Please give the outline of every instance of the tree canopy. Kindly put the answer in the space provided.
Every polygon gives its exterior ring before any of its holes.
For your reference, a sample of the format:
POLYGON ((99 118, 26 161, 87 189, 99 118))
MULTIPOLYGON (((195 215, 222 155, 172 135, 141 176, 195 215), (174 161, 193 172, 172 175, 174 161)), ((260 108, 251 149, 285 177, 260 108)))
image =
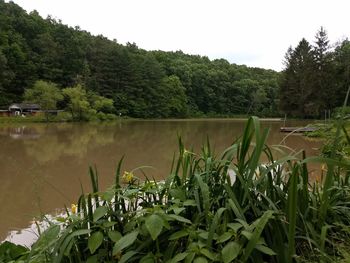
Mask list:
POLYGON ((295 49, 289 48, 286 55, 285 64, 285 68, 281 76, 280 89, 280 104, 281 110, 291 116, 314 118, 321 117, 325 111, 328 112, 339 106, 341 106, 345 98, 345 94, 349 86, 350 72, 350 42, 346 40, 336 44, 334 49, 332 49, 325 30, 322 26, 315 36, 314 45, 311 45, 307 40, 303 38, 295 49))
POLYGON ((25 102, 30 102, 40 104, 42 110, 44 110, 46 117, 47 121, 49 119, 49 115, 48 110, 53 110, 57 108, 57 104, 59 101, 63 99, 63 97, 60 91, 55 84, 46 82, 41 80, 37 81, 36 81, 33 87, 25 90, 24 97, 25 102))
MULTIPOLYGON (((278 94, 278 72, 232 64, 223 59, 210 61, 207 57, 185 54, 181 52, 146 51, 140 48, 134 42, 123 45, 102 36, 94 36, 82 29, 69 27, 50 17, 43 20, 35 10, 28 14, 19 6, 12 2, 6 3, 0 0, 0 107, 6 107, 9 103, 23 101, 24 91, 33 86, 36 81, 41 80, 57 84, 58 88, 63 89, 81 84, 85 88, 87 93, 93 92, 110 100, 103 107, 105 112, 113 112, 134 117, 151 118, 178 117, 205 115, 257 114, 266 116, 276 114, 278 94), (253 99, 257 104, 252 105, 253 99)), ((88 107, 94 108, 90 103, 88 107)))

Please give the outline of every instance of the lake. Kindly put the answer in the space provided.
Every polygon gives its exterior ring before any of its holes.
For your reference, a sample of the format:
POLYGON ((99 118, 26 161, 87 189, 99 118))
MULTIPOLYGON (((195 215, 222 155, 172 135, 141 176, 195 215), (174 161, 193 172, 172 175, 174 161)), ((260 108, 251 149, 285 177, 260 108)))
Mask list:
MULTIPOLYGON (((121 157, 125 155, 123 170, 129 170, 143 165, 152 166, 154 169, 145 169, 145 172, 159 180, 164 179, 169 172, 173 155, 177 148, 177 137, 181 134, 187 149, 199 150, 201 144, 209 137, 212 145, 216 152, 221 152, 231 144, 242 132, 246 121, 242 120, 218 119, 195 119, 193 120, 126 120, 110 123, 11 124, 0 124, 0 196, 1 200, 0 213, 0 240, 5 239, 10 230, 22 229, 28 226, 33 217, 45 213, 55 213, 57 210, 76 202, 81 192, 80 187, 81 183, 85 191, 90 191, 88 171, 89 166, 96 166, 99 174, 101 190, 113 184, 114 172, 117 164, 121 157)), ((311 140, 300 135, 291 135, 283 142, 288 146, 297 150, 305 149, 308 156, 317 154, 322 142, 315 140, 311 140)), ((279 144, 287 134, 279 132, 279 128, 283 126, 283 122, 275 121, 263 121, 261 126, 271 128, 268 144, 279 144)), ((308 124, 302 121, 286 122, 286 126, 297 126, 308 124)))

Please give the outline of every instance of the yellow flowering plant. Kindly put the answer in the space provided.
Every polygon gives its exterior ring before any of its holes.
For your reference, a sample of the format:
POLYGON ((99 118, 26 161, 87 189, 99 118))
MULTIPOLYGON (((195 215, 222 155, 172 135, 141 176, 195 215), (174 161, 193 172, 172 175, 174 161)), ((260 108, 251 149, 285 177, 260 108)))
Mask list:
POLYGON ((131 184, 132 184, 134 180, 134 176, 132 172, 129 172, 125 171, 122 177, 124 181, 125 182, 131 184))
POLYGON ((77 205, 75 204, 71 204, 71 210, 72 214, 76 214, 77 212, 77 205))

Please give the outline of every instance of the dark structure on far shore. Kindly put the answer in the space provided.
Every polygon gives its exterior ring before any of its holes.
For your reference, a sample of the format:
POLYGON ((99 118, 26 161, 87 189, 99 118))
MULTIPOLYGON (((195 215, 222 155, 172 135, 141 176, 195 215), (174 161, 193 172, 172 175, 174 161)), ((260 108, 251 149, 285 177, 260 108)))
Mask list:
POLYGON ((0 116, 14 116, 31 115, 35 115, 40 112, 41 112, 41 108, 40 105, 36 104, 22 103, 14 103, 9 106, 8 110, 0 110, 0 116))

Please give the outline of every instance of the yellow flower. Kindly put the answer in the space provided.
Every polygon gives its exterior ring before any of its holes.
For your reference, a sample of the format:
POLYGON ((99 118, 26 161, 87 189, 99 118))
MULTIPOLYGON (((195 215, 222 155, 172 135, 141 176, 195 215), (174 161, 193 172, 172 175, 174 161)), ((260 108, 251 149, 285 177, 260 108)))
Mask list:
POLYGON ((125 171, 122 177, 124 181, 128 183, 132 183, 133 179, 134 176, 132 172, 129 172, 125 171))
POLYGON ((76 204, 72 204, 71 206, 71 210, 73 214, 76 214, 77 212, 77 205, 76 204))

